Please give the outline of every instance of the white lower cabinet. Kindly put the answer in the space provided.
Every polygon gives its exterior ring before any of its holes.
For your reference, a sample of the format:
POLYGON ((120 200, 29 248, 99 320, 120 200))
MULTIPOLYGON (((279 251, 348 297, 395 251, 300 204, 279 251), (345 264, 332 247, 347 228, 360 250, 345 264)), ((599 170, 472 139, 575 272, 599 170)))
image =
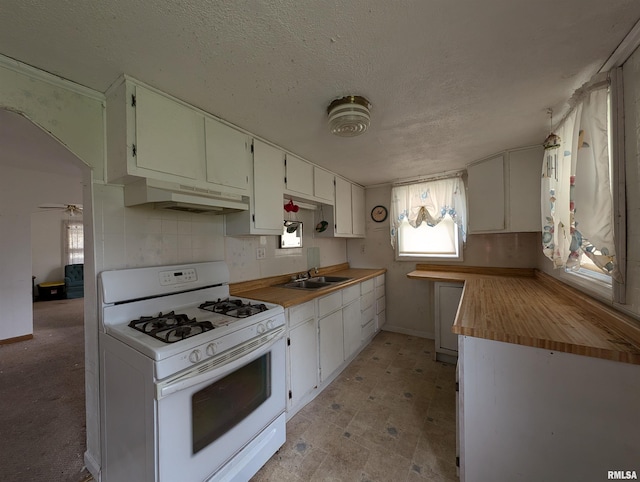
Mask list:
POLYGON ((349 286, 343 289, 302 304, 287 308, 286 312, 288 328, 287 338, 288 350, 287 370, 288 396, 287 417, 292 416, 326 387, 370 341, 377 331, 377 321, 380 315, 384 316, 384 286, 375 283, 384 283, 384 276, 349 286), (378 286, 382 286, 382 297, 375 299, 380 292, 378 286), (382 306, 382 311, 377 311, 378 306, 382 306))
POLYGON ((338 310, 324 317, 319 319, 319 343, 320 381, 323 382, 329 378, 338 368, 344 360, 344 346, 343 317, 342 310, 338 310))
POLYGON ((361 313, 359 300, 355 300, 348 305, 344 307, 342 311, 343 315, 344 331, 344 355, 345 359, 349 359, 360 347, 362 343, 361 334, 361 313))
POLYGON ((385 324, 386 318, 386 308, 385 285, 385 275, 383 274, 374 278, 375 290, 375 323, 374 332, 379 331, 381 327, 385 324))
POLYGON ((436 337, 435 344, 435 359, 445 361, 454 361, 453 357, 457 357, 458 351, 458 336, 451 331, 457 312, 463 289, 463 283, 434 282, 435 311, 435 332, 436 337))
POLYGON ((317 334, 318 332, 316 318, 313 317, 290 329, 287 342, 288 346, 290 382, 288 393, 289 404, 289 408, 296 406, 309 396, 318 386, 318 351, 317 334))

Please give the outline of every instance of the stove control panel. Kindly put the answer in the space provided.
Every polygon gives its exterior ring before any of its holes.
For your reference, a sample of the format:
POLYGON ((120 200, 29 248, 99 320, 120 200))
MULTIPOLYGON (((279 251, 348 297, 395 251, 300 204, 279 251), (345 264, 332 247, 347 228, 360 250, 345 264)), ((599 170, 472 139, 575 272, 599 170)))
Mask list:
POLYGON ((197 274, 194 268, 187 269, 176 271, 164 271, 160 272, 159 277, 161 286, 175 285, 197 281, 197 274))

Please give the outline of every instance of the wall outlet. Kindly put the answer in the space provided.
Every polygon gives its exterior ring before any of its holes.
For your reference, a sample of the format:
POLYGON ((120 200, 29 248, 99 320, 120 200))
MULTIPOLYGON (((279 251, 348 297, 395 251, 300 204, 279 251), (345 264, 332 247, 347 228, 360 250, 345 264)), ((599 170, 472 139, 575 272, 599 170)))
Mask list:
POLYGON ((256 249, 256 259, 260 260, 261 259, 265 259, 266 257, 266 248, 264 247, 259 247, 257 248, 256 249))

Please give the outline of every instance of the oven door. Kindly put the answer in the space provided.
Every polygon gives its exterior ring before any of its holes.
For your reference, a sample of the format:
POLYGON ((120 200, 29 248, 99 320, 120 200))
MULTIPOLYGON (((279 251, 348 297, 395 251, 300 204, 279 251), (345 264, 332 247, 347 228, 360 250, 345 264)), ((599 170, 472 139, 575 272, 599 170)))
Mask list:
POLYGON ((200 481, 206 479, 219 470, 272 422, 284 412, 286 403, 285 372, 285 345, 282 328, 230 351, 208 360, 186 372, 156 385, 158 446, 157 460, 160 482, 181 480, 200 481))

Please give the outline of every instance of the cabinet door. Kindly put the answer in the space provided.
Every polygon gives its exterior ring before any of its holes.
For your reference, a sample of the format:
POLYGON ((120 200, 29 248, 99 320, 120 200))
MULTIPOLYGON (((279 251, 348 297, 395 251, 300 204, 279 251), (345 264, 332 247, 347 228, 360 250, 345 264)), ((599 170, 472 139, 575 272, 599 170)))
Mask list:
POLYGON ((177 102, 142 87, 136 85, 136 163, 138 167, 185 178, 204 181, 205 159, 204 115, 177 102))
POLYGON ((318 371, 318 350, 316 320, 312 318, 290 330, 289 335, 289 351, 290 385, 289 389, 290 395, 290 406, 294 407, 307 395, 317 387, 318 371))
POLYGON ((335 231, 337 235, 352 235, 352 209, 351 198, 352 196, 351 183, 341 178, 336 177, 335 182, 336 182, 335 191, 336 196, 335 207, 335 222, 336 224, 335 231))
POLYGON ((206 174, 208 182, 240 189, 244 191, 249 191, 249 185, 252 161, 250 146, 251 140, 248 135, 213 119, 206 118, 205 123, 206 147, 206 174))
POLYGON ((287 154, 286 157, 286 189, 292 191, 303 194, 313 196, 313 165, 294 156, 287 154))
POLYGON ((539 231, 541 227, 540 198, 540 182, 543 154, 543 149, 541 146, 509 152, 509 232, 526 232, 539 231))
POLYGON ((462 284, 456 283, 445 283, 435 282, 435 307, 436 311, 435 315, 436 329, 436 351, 452 354, 457 353, 458 345, 458 336, 454 333, 452 333, 451 328, 455 320, 463 288, 462 284))
POLYGON ((365 189, 356 185, 352 185, 352 218, 353 234, 357 236, 365 236, 365 189))
POLYGON ((344 356, 343 339, 344 341, 342 310, 339 310, 319 320, 319 332, 320 376, 321 382, 327 380, 334 371, 341 365, 344 360, 344 356))
POLYGON ((504 168, 503 155, 496 157, 470 165, 467 169, 468 178, 469 216, 469 232, 481 232, 505 230, 505 209, 504 168))
POLYGON ((314 196, 329 201, 330 204, 334 204, 335 200, 334 185, 334 180, 335 176, 330 172, 315 166, 313 170, 314 174, 314 196))
POLYGON ((347 359, 353 355, 361 345, 361 322, 362 320, 359 300, 356 300, 342 309, 344 331, 344 358, 347 359))
POLYGON ((284 152, 258 140, 254 140, 254 197, 253 201, 255 218, 254 224, 257 229, 269 229, 282 230, 283 218, 283 191, 284 169, 284 152))

